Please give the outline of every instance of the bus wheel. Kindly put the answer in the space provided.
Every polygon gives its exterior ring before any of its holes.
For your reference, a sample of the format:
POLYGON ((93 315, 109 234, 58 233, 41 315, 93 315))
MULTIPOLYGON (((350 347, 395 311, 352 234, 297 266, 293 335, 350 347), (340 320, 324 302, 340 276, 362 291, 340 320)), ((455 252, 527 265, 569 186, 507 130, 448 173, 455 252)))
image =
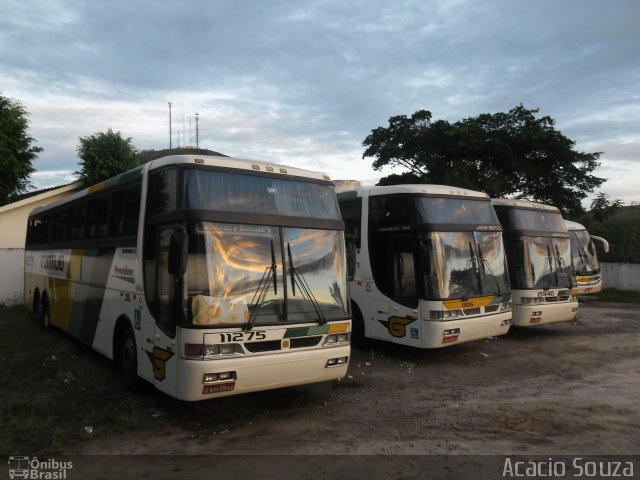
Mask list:
POLYGON ((44 329, 49 329, 50 325, 50 313, 48 301, 46 295, 40 303, 39 308, 37 313, 39 322, 44 329))
POLYGON ((137 350, 134 333, 130 325, 127 323, 121 331, 119 337, 117 357, 118 367, 121 375, 126 385, 131 388, 135 388, 138 384, 139 378, 137 372, 137 350))
POLYGON ((351 345, 357 347, 361 347, 364 345, 365 335, 364 321, 361 313, 358 307, 352 303, 352 324, 351 341, 351 345))

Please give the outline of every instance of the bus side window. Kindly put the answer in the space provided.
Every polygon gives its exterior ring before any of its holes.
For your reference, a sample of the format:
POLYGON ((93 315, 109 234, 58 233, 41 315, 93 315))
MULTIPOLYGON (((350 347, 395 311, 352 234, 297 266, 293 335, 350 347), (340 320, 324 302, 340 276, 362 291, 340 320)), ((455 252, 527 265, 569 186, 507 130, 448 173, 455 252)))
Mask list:
POLYGON ((356 264, 356 249, 361 248, 361 227, 362 205, 361 198, 354 201, 346 201, 339 204, 342 218, 345 223, 345 238, 347 261, 348 276, 352 279, 355 274, 356 264))
POLYGON ((146 211, 146 217, 148 218, 155 215, 172 211, 176 209, 177 205, 177 169, 166 169, 155 172, 152 172, 149 178, 149 185, 147 190, 146 211))
POLYGON ((125 210, 123 221, 123 227, 122 234, 126 236, 130 235, 134 235, 137 233, 140 209, 141 191, 141 184, 139 184, 126 191, 125 210))
POLYGON ((109 234, 113 236, 129 236, 137 234, 138 219, 140 208, 140 193, 141 183, 132 187, 114 192, 111 196, 111 216, 110 221, 109 234))
POLYGON ((105 197, 97 198, 90 201, 89 200, 87 214, 87 234, 88 238, 98 238, 103 237, 107 234, 109 206, 109 197, 105 197))
POLYGON ((84 202, 76 204, 72 211, 72 218, 70 224, 70 240, 82 240, 85 235, 85 203, 84 202))

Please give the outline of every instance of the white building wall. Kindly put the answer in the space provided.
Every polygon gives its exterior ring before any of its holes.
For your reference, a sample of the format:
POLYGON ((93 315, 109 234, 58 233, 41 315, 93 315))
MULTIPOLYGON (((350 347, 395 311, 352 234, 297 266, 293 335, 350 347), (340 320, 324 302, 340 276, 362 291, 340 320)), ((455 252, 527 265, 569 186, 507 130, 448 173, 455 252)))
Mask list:
POLYGON ((24 249, 20 248, 14 249, 0 249, 0 265, 2 269, 2 273, 0 276, 0 306, 11 306, 18 305, 23 303, 24 278, 24 249))
POLYGON ((7 205, 0 206, 0 305, 11 306, 23 303, 24 275, 24 250, 28 216, 33 209, 39 206, 46 205, 63 198, 81 188, 81 182, 75 182, 55 189, 51 189, 7 205))
POLYGON ((633 291, 640 291, 640 264, 624 263, 600 263, 602 277, 603 279, 603 288, 612 288, 620 290, 633 291))

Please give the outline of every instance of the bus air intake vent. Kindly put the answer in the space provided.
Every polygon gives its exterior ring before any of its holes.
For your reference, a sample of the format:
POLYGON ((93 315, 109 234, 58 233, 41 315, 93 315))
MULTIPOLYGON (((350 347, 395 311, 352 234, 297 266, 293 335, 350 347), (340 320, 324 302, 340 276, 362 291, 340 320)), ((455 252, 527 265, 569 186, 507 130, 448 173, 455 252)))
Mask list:
POLYGON ((290 342, 290 348, 298 348, 311 347, 315 346, 319 344, 323 336, 311 336, 313 337, 308 337, 292 338, 290 342))
POLYGON ((245 349, 252 353, 256 353, 272 351, 277 351, 281 350, 281 340, 272 340, 274 341, 257 342, 245 343, 244 345, 245 349))

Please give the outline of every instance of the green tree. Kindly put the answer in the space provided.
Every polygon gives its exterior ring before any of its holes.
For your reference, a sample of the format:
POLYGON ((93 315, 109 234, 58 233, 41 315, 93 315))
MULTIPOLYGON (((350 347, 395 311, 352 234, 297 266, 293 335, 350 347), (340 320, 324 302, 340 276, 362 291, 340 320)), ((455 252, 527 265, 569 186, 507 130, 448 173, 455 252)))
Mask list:
POLYGON ((35 171, 31 163, 37 158, 37 154, 43 150, 39 147, 33 146, 34 139, 28 135, 29 124, 27 110, 17 101, 0 95, 0 170, 2 174, 0 178, 0 205, 10 202, 18 195, 28 190, 32 185, 29 179, 30 175, 35 171))
POLYGON ((76 173, 86 186, 93 185, 137 166, 139 162, 140 154, 132 143, 131 138, 123 138, 120 132, 114 133, 110 128, 105 132, 100 132, 87 137, 79 137, 80 143, 77 149, 81 168, 76 173))
POLYGON ((591 203, 590 214, 596 221, 603 222, 623 207, 622 201, 618 199, 614 201, 609 200, 608 196, 603 193, 599 193, 591 203))
MULTIPOLYGON (((432 113, 421 109, 409 117, 403 115, 390 117, 388 127, 375 128, 362 142, 366 149, 362 158, 372 157, 375 171, 387 166, 404 168, 422 183, 435 183, 483 191, 493 197, 516 196, 554 205, 567 213, 582 213, 581 200, 606 180, 590 174, 599 166, 601 152, 585 153, 574 151, 575 143, 554 128, 554 119, 547 116, 537 118, 538 109, 530 110, 520 104, 506 113, 483 114, 453 123, 443 120, 432 121, 432 113)), ((404 173, 393 178, 383 178, 380 183, 387 184, 404 181, 406 177, 404 173)))

